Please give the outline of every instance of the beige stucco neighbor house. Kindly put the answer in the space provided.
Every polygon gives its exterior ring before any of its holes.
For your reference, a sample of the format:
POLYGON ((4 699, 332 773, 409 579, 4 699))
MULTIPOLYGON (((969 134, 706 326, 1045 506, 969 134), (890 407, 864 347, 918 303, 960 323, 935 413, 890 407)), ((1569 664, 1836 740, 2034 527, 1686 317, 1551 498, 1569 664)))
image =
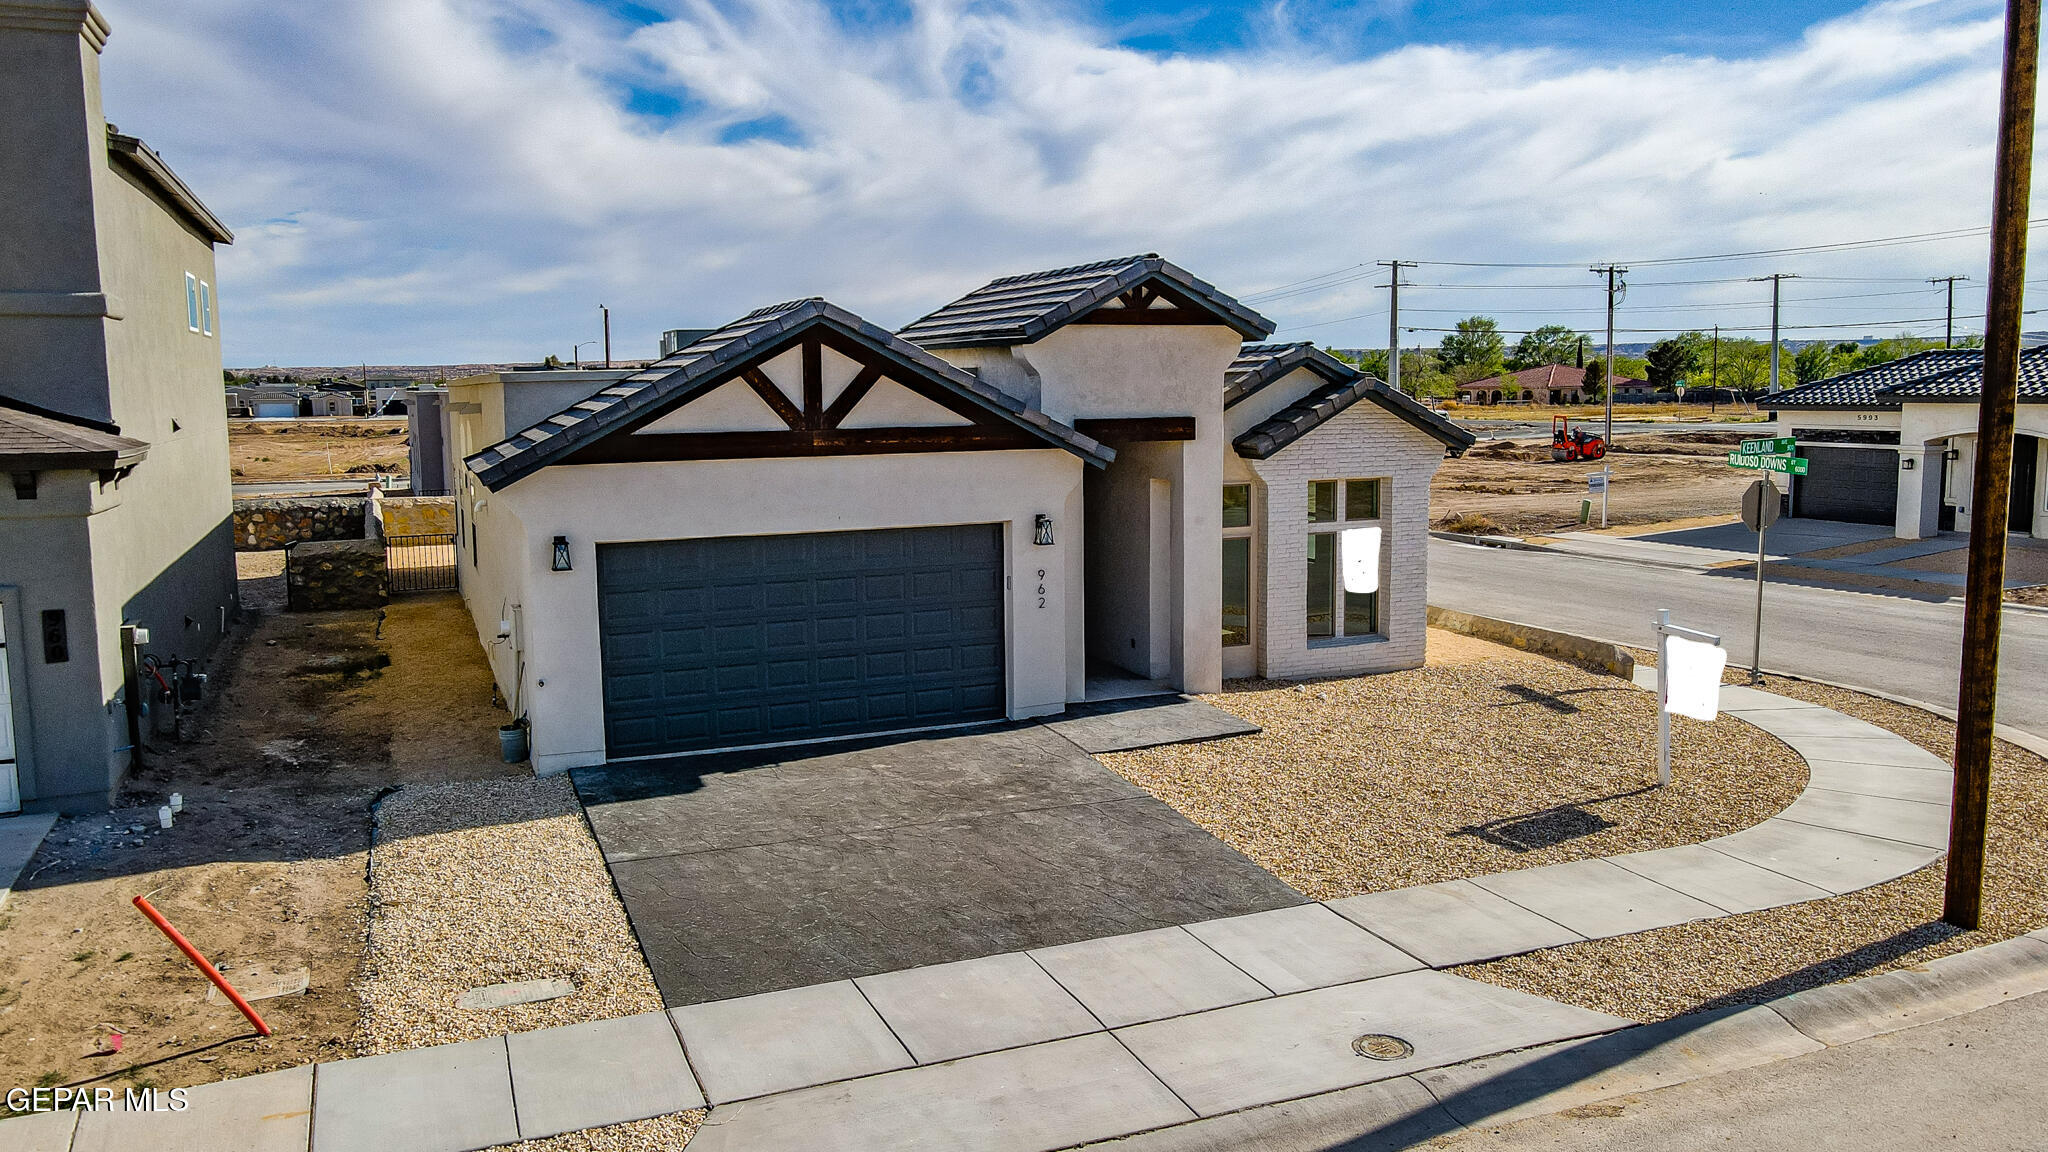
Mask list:
MULTIPOLYGON (((1891 525, 1897 539, 1920 539, 1945 531, 1969 531, 1983 354, 1980 350, 1948 349, 1927 352, 1814 382, 1761 399, 1758 406, 1774 411, 1777 436, 1796 439, 1798 454, 1810 460, 1808 476, 1791 478, 1790 511, 1794 516, 1891 525)), ((2010 531, 2048 540, 2048 347, 2022 351, 2014 452, 2010 531)))
POLYGON ((551 771, 621 759, 1052 714, 1108 693, 1216 690, 1226 676, 1328 675, 1416 665, 1422 660, 1427 486, 1438 461, 1472 438, 1394 391, 1303 345, 1242 345, 1273 330, 1266 319, 1164 260, 1148 255, 998 280, 892 334, 818 298, 775 305, 703 334, 641 371, 493 373, 448 384, 463 590, 508 701, 529 721, 535 769, 551 771))
POLYGON ((98 68, 109 25, 83 0, 8 0, 0 5, 0 193, 8 218, 0 234, 0 474, 0 752, 0 811, 104 809, 131 758, 135 729, 123 662, 144 653, 202 658, 216 644, 235 605, 230 486, 213 250, 233 237, 142 141, 115 131, 102 117, 98 68), (129 625, 149 633, 147 646, 124 642, 129 625))

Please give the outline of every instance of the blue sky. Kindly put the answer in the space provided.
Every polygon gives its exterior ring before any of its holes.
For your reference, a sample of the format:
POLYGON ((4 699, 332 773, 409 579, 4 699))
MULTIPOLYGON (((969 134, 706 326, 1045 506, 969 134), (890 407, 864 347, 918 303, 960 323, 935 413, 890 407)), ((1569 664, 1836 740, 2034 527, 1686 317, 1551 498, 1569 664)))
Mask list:
MULTIPOLYGON (((1970 227, 1987 218, 2000 6, 1980 0, 1590 4, 1291 0, 1255 5, 1020 3, 985 0, 331 0, 315 5, 185 0, 174 6, 105 0, 114 31, 102 66, 109 118, 148 139, 238 233, 220 268, 224 351, 233 366, 538 359, 597 336, 598 304, 610 305, 618 354, 649 354, 662 327, 714 325, 776 299, 819 294, 893 327, 997 275, 1154 250, 1269 312, 1287 336, 1352 347, 1385 342, 1385 292, 1356 272, 1285 290, 1296 281, 1385 259, 1563 264, 1546 270, 1426 265, 1402 302, 1417 339, 1469 312, 1496 313, 1504 328, 1596 323, 1600 298, 1583 263, 1808 245, 1970 227)), ((1786 318, 1803 335, 1925 330, 1938 298, 1924 276, 1970 274, 1958 311, 1979 310, 1985 243, 1970 235, 1941 242, 1636 272, 1622 327, 1632 335, 1719 323, 1738 329, 1767 319, 1753 274, 1797 271, 1786 318)))

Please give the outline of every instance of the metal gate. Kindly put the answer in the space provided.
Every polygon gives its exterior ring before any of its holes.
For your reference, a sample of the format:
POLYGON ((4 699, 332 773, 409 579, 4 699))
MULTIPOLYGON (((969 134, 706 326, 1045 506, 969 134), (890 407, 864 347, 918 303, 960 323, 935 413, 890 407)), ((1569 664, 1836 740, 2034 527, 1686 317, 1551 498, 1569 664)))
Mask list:
POLYGON ((458 586, 454 533, 386 536, 387 590, 393 594, 404 593, 456 590, 458 586))

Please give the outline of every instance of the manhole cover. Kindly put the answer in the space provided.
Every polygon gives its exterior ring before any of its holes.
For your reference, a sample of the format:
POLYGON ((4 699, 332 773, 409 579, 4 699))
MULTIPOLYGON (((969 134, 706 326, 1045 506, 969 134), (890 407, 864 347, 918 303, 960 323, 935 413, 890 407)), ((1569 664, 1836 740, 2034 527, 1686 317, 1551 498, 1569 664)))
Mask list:
POLYGON ((1353 1052, 1363 1057, 1386 1061, 1402 1059, 1414 1054, 1414 1046, 1402 1038, 1393 1035, 1368 1033, 1358 1036, 1352 1043, 1353 1052))

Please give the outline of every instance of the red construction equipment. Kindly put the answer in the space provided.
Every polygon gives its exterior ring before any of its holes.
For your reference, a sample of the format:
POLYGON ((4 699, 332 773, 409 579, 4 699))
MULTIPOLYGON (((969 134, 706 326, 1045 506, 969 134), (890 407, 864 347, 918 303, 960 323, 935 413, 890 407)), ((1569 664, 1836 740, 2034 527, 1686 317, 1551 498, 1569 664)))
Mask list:
POLYGON ((1552 460, 1559 462, 1597 460, 1603 458, 1607 451, 1607 443, 1602 436, 1580 429, 1571 429, 1568 416, 1558 415, 1553 417, 1553 440, 1551 448, 1552 460))
POLYGON ((271 1036, 272 1030, 242 996, 227 981, 143 896, 136 896, 133 903, 242 1013, 255 1028, 259 1036, 271 1036))

